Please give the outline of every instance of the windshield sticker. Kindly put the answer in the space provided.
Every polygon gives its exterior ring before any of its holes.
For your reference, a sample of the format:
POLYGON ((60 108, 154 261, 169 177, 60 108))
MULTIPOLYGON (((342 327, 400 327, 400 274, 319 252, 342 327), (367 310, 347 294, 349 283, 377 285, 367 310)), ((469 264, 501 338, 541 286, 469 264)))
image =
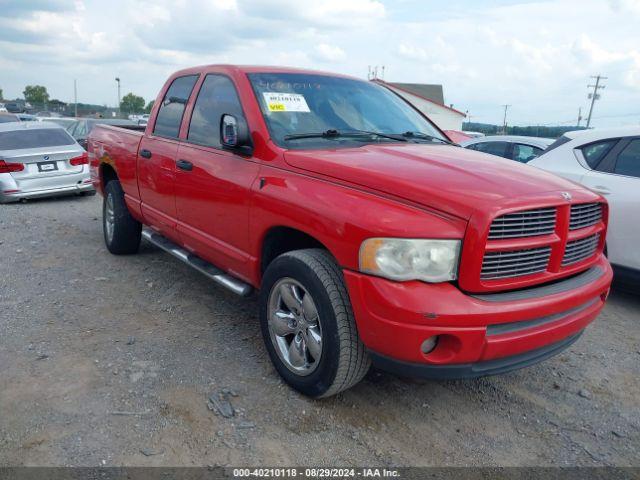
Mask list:
POLYGON ((272 112, 311 112, 304 97, 302 94, 290 93, 263 92, 263 96, 267 105, 268 110, 272 112))

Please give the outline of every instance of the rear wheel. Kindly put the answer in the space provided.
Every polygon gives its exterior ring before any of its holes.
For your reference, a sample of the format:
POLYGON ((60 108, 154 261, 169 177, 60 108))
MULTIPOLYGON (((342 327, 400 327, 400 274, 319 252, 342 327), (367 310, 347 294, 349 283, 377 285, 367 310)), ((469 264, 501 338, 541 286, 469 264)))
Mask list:
POLYGON ((141 234, 142 224, 132 217, 126 205, 124 197, 124 193, 119 181, 113 179, 105 186, 105 195, 103 201, 103 228, 105 243, 109 251, 114 254, 128 254, 137 253, 141 239, 141 234))
POLYGON ((263 279, 260 307, 261 325, 264 340, 271 359, 277 371, 288 384, 305 395, 317 398, 331 396, 351 387, 360 381, 369 369, 370 361, 364 346, 359 338, 348 294, 339 267, 329 253, 320 249, 307 249, 287 253, 276 258, 268 267, 263 279))

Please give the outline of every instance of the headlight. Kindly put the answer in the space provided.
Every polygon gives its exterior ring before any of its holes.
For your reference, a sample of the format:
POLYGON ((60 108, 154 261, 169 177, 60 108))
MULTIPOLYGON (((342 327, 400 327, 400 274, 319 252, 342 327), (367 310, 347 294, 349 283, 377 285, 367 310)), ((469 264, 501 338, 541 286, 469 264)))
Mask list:
POLYGON ((457 276, 457 269, 461 243, 461 240, 440 240, 385 238, 372 238, 364 241, 361 246, 359 254, 359 265, 362 272, 400 281, 411 280, 420 280, 433 283, 455 280, 457 276))

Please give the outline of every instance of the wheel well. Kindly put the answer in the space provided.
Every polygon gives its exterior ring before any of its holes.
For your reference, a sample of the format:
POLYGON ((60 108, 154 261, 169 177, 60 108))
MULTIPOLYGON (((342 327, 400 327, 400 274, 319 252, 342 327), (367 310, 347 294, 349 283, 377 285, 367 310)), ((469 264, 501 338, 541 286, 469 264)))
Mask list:
POLYGON ((319 248, 328 250, 320 241, 302 231, 288 227, 274 227, 266 235, 262 245, 261 266, 261 273, 264 273, 270 263, 277 257, 282 254, 290 251, 311 248, 319 248))
POLYGON ((108 164, 103 163, 100 168, 101 176, 101 182, 102 188, 105 188, 108 183, 112 180, 118 180, 117 174, 112 166, 108 164))

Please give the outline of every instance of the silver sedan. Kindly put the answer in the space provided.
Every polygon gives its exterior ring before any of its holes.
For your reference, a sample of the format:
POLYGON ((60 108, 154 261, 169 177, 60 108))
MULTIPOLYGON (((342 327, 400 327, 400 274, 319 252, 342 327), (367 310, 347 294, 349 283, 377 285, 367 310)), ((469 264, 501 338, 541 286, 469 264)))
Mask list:
POLYGON ((0 124, 0 203, 7 203, 25 199, 70 194, 74 193, 91 194, 95 193, 89 174, 88 156, 84 149, 75 141, 65 129, 55 124, 42 122, 15 122, 0 124))

